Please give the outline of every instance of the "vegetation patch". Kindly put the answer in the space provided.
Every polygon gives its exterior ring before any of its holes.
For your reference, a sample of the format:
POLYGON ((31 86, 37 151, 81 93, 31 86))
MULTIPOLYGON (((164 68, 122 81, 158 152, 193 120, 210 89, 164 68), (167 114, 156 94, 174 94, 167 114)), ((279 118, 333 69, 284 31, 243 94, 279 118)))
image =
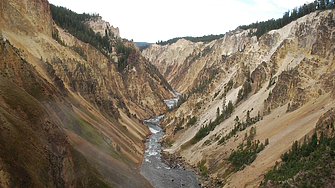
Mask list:
POLYGON ((66 45, 62 39, 61 41, 61 38, 59 36, 59 31, 56 29, 55 28, 52 32, 52 38, 54 39, 60 44, 64 46, 66 46, 66 45))
MULTIPOLYGON (((64 29, 72 35, 78 39, 86 43, 90 44, 97 49, 107 56, 108 53, 111 52, 112 48, 111 44, 109 40, 108 36, 112 36, 112 32, 106 29, 106 36, 101 36, 101 33, 96 33, 90 28, 88 28, 84 22, 92 18, 98 17, 100 15, 92 14, 78 14, 66 8, 57 6, 50 4, 50 8, 53 19, 58 26, 64 29)), ((54 31, 53 36, 58 42, 58 33, 54 31)))
POLYGON ((235 117, 234 122, 235 120, 235 125, 233 129, 225 136, 224 136, 219 140, 218 144, 223 144, 224 142, 232 137, 237 134, 238 131, 242 131, 246 129, 248 127, 256 123, 261 120, 262 120, 262 118, 260 114, 260 112, 258 112, 258 115, 254 117, 250 117, 250 112, 254 109, 248 110, 247 113, 246 121, 244 122, 245 121, 240 122, 240 120, 238 116, 235 117))
POLYGON ((189 127, 194 125, 197 121, 197 117, 196 116, 192 116, 194 117, 190 118, 186 126, 189 127))
POLYGON ((211 120, 210 123, 204 126, 202 126, 196 134, 191 140, 191 144, 195 144, 196 143, 205 137, 211 132, 209 131, 213 131, 217 125, 218 125, 226 119, 232 114, 234 108, 232 102, 233 101, 229 101, 227 106, 224 105, 223 108, 221 115, 220 112, 218 113, 216 119, 212 122, 211 120))
POLYGON ((178 124, 177 122, 177 126, 176 124, 174 131, 174 135, 177 131, 184 129, 184 127, 182 126, 185 120, 184 117, 178 124))
MULTIPOLYGON (((331 134, 333 136, 325 136, 322 131, 318 139, 317 132, 315 132, 310 139, 305 137, 303 143, 296 141, 293 143, 291 149, 281 156, 282 162, 280 163, 276 162, 276 163, 272 170, 268 171, 264 178, 264 182, 262 183, 262 187, 272 186, 277 187, 335 187, 335 171, 334 173, 335 165, 335 137, 331 134)), ((335 131, 332 128, 332 134, 335 131)))
POLYGON ((228 93, 233 87, 233 83, 234 84, 233 80, 231 80, 227 83, 228 84, 224 86, 224 93, 228 93))
POLYGON ((120 53, 120 57, 118 59, 117 65, 117 69, 120 73, 121 72, 127 67, 127 65, 131 63, 131 61, 130 57, 137 55, 136 50, 135 50, 130 47, 128 47, 124 46, 120 41, 116 46, 116 50, 119 55, 120 53))
POLYGON ((200 171, 203 176, 206 176, 208 172, 208 170, 205 164, 206 164, 206 159, 203 160, 202 159, 199 163, 198 161, 197 167, 198 167, 200 171))
POLYGON ((247 98, 248 94, 251 92, 252 88, 250 82, 246 81, 243 85, 241 89, 239 90, 236 103, 237 104, 244 99, 247 98))
POLYGON ((243 141, 240 145, 239 145, 237 150, 233 150, 231 153, 231 154, 228 159, 234 167, 236 167, 237 170, 243 170, 246 165, 250 165, 256 158, 258 153, 262 151, 265 147, 266 145, 262 143, 261 144, 259 140, 255 141, 252 141, 248 140, 247 141, 245 145, 243 141))

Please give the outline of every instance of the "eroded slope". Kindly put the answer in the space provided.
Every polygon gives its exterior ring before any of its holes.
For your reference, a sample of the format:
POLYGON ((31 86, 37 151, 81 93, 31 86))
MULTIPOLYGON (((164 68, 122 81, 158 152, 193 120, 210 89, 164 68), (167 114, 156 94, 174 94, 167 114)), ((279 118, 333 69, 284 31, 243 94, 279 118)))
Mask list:
POLYGON ((150 183, 139 173, 144 148, 143 141, 149 133, 148 128, 140 121, 146 118, 160 114, 167 109, 162 99, 172 97, 170 87, 156 69, 147 61, 143 57, 133 43, 120 39, 117 32, 109 38, 111 45, 120 44, 133 49, 126 60, 127 64, 121 72, 117 67, 117 60, 125 55, 117 52, 116 48, 111 48, 108 52, 96 49, 90 44, 82 42, 55 24, 52 19, 49 4, 46 0, 26 0, 22 1, 8 0, 1 0, 0 5, 1 12, 0 17, 1 37, 0 52, 1 100, 1 137, 1 172, 0 185, 4 187, 70 187, 74 186, 83 187, 109 186, 116 187, 151 187, 150 183))

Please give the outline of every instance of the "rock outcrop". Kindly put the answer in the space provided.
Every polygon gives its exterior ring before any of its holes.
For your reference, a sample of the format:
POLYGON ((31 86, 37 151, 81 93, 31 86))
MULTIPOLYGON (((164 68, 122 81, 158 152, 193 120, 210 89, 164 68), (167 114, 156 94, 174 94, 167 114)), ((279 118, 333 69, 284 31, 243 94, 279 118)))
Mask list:
POLYGON ((111 35, 116 38, 119 37, 120 39, 120 32, 118 27, 114 28, 114 27, 110 25, 110 23, 103 20, 101 16, 97 16, 99 17, 94 17, 87 21, 86 20, 86 24, 96 32, 101 34, 101 36, 105 36, 107 31, 109 31, 109 29, 112 33, 111 35))

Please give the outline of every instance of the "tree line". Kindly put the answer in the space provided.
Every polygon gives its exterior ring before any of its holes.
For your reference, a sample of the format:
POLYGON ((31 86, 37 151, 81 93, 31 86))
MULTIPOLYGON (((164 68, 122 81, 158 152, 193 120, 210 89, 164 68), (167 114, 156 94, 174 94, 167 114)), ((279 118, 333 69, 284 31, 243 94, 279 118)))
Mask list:
POLYGON ((100 51, 105 55, 111 51, 111 45, 107 35, 113 35, 111 32, 106 30, 105 33, 106 35, 102 36, 100 33, 96 33, 90 28, 88 28, 84 22, 92 18, 99 16, 98 14, 88 14, 84 13, 82 14, 78 14, 66 8, 57 6, 50 4, 50 8, 53 19, 58 26, 64 29, 72 35, 83 42, 88 43, 100 51))
POLYGON ((212 34, 210 35, 206 35, 199 37, 193 37, 189 36, 183 37, 178 37, 164 41, 161 40, 161 41, 156 42, 156 44, 161 45, 172 44, 176 42, 180 39, 184 39, 194 42, 203 42, 207 43, 220 38, 224 37, 225 34, 214 35, 212 34))
POLYGON ((295 8, 292 10, 284 13, 282 18, 276 19, 272 19, 265 21, 253 23, 249 25, 243 25, 238 27, 238 29, 244 29, 244 30, 253 28, 257 29, 257 31, 253 33, 250 34, 258 37, 258 38, 269 31, 282 28, 283 27, 295 20, 313 12, 320 10, 333 9, 335 8, 335 0, 315 0, 314 2, 300 6, 299 8, 295 8))
MULTIPOLYGON (((99 14, 88 14, 84 13, 82 14, 78 14, 66 8, 57 6, 50 4, 50 8, 52 17, 56 24, 78 39, 86 43, 88 43, 98 50, 104 55, 108 58, 110 58, 109 53, 111 53, 114 46, 116 49, 116 53, 119 55, 117 63, 117 71, 122 72, 129 64, 128 60, 130 56, 137 53, 133 48, 125 46, 120 38, 115 42, 111 41, 109 37, 113 37, 113 34, 110 29, 105 29, 105 34, 103 37, 100 33, 96 33, 84 23, 92 18, 99 17, 99 14)), ((70 47, 74 50, 85 59, 87 59, 85 53, 81 48, 76 46, 70 47)), ((67 45, 59 38, 58 31, 53 31, 52 37, 62 45, 67 45)))
MULTIPOLYGON (((306 5, 306 3, 298 8, 295 8, 284 13, 282 18, 276 19, 271 19, 264 21, 254 23, 247 25, 242 25, 236 28, 245 30, 255 28, 253 29, 257 29, 256 32, 253 32, 249 35, 260 37, 269 31, 282 28, 293 21, 306 15, 319 10, 334 9, 335 7, 335 0, 316 0, 306 5)), ((217 39, 224 37, 225 34, 221 34, 217 35, 205 35, 201 37, 189 37, 191 36, 183 37, 178 37, 164 41, 159 41, 155 44, 161 45, 172 44, 183 38, 190 41, 195 42, 210 42, 217 39)))

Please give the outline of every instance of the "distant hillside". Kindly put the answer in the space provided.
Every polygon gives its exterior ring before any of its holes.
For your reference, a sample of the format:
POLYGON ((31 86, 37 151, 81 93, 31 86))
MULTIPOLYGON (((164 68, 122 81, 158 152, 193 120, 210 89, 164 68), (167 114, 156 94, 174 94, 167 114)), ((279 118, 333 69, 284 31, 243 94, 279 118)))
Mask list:
POLYGON ((138 47, 147 46, 152 44, 154 43, 140 42, 134 42, 138 47))
POLYGON ((133 42, 139 47, 140 51, 142 51, 147 48, 154 43, 140 42, 133 42))
POLYGON ((179 39, 183 39, 181 38, 194 42, 206 42, 204 43, 210 42, 217 39, 224 37, 225 34, 221 34, 217 35, 205 35, 201 37, 193 37, 189 36, 183 37, 179 37, 167 40, 168 41, 159 41, 155 44, 161 45, 172 44, 179 40, 179 39))

